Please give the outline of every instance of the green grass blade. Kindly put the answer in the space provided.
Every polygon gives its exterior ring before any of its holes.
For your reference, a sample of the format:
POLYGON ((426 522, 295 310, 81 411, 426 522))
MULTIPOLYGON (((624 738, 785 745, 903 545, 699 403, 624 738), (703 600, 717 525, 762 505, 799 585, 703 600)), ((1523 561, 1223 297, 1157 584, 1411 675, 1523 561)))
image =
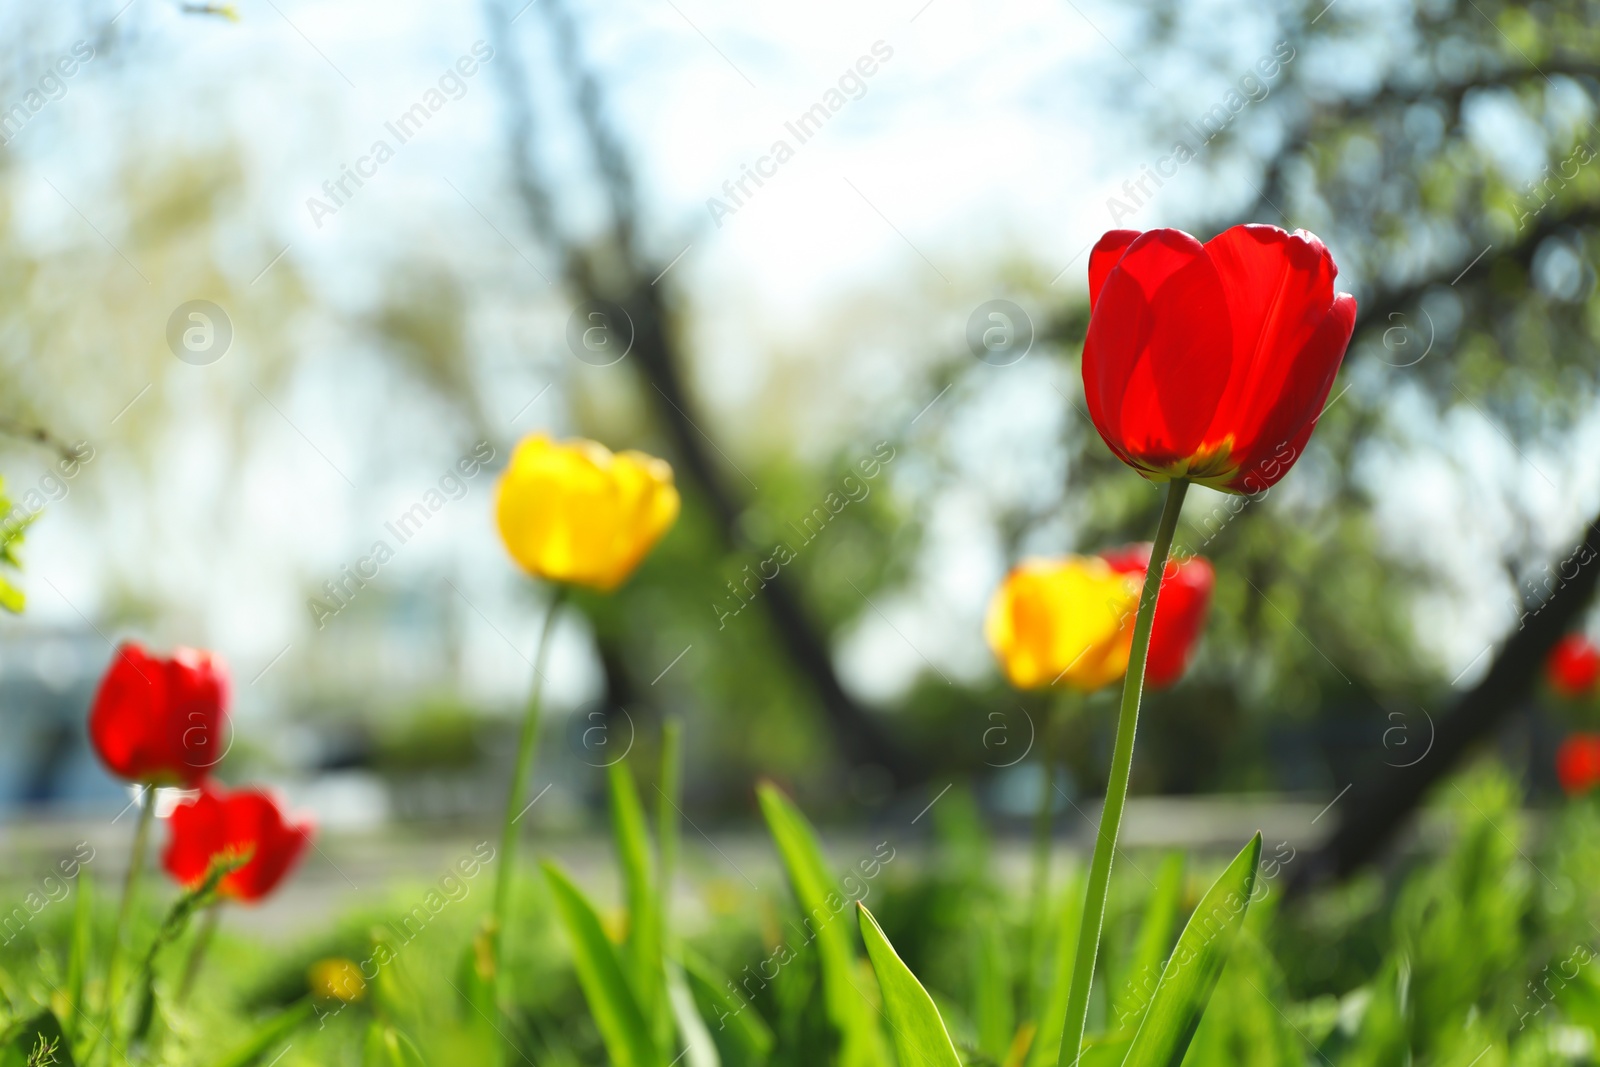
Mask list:
POLYGON ((727 1067, 763 1067, 772 1054, 776 1041, 773 1031, 754 1006, 740 996, 730 992, 735 986, 710 963, 692 951, 684 950, 683 955, 684 968, 692 991, 727 1067))
POLYGON ((629 924, 625 947, 628 965, 625 970, 642 1013, 649 1022, 661 1048, 671 1041, 671 1028, 662 958, 661 913, 645 813, 631 773, 621 760, 608 768, 612 829, 622 871, 629 924))
POLYGON ((682 773, 682 721, 674 716, 668 716, 662 726, 661 772, 659 785, 658 824, 657 836, 660 862, 660 884, 662 888, 662 936, 664 942, 671 943, 669 906, 671 901, 680 841, 680 808, 682 773))
POLYGON ((1044 998, 1044 1003, 1026 1060, 1027 1067, 1055 1067, 1066 1022, 1071 980, 1076 956, 1077 938, 1083 908, 1085 889, 1083 877, 1079 876, 1071 878, 1060 898, 1060 920, 1055 932, 1055 964, 1052 972, 1053 978, 1044 998))
POLYGON ((427 1067, 426 1061, 414 1043, 403 1033, 391 1025, 375 1021, 369 1027, 365 1038, 363 1056, 363 1067, 427 1067))
POLYGON ((595 910, 575 884, 554 865, 543 865, 560 920, 571 944, 574 966, 581 986, 614 1067, 658 1067, 659 1061, 651 1031, 611 942, 607 940, 595 910))
POLYGON ((894 950, 869 910, 858 902, 860 927, 881 991, 900 1067, 961 1067, 961 1062, 932 998, 894 950))
POLYGON ((1113 1000, 1110 1030, 1131 1029, 1136 1026, 1152 997, 1158 981, 1161 965, 1167 954, 1181 907, 1185 868, 1183 853, 1174 852, 1165 859, 1157 875, 1131 955, 1113 1000))
POLYGON ((76 896, 73 915, 66 986, 67 1009, 65 1029, 69 1045, 79 1038, 79 1020, 88 1017, 84 997, 90 963, 93 957, 93 903, 91 875, 81 866, 75 880, 76 896))
POLYGON ((721 1067, 721 1062, 714 1039, 701 1016, 681 968, 675 962, 666 963, 666 988, 677 1029, 684 1048, 678 1055, 683 1067, 721 1067))
POLYGON ((1256 877, 1262 844, 1262 836, 1258 832, 1205 894, 1187 924, 1163 970, 1154 995, 1122 1067, 1179 1067, 1182 1061, 1245 918, 1256 877))
POLYGON ((758 790, 760 804, 802 913, 802 926, 817 950, 828 1017, 841 1036, 839 1067, 879 1067, 886 1059, 873 1009, 856 982, 857 957, 851 923, 841 915, 849 905, 838 892, 812 827, 798 809, 773 785, 765 782, 758 790))
POLYGON ((1003 1061, 1011 1045, 1016 1027, 1016 1015, 1013 997, 1014 977, 1003 924, 992 908, 985 907, 973 924, 971 938, 973 1003, 972 1010, 979 1050, 996 1063, 1003 1061))
POLYGON ((313 1016, 315 1010, 309 1001, 302 1001, 263 1023, 246 1038, 213 1063, 213 1067, 251 1067, 260 1063, 270 1053, 275 1056, 281 1055, 290 1035, 313 1016))

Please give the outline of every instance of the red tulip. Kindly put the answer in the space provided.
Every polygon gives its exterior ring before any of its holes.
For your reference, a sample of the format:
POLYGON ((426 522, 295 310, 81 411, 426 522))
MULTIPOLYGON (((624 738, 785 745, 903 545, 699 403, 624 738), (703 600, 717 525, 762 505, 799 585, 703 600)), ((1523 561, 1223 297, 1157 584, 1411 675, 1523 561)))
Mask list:
POLYGON ((194 786, 204 779, 221 756, 221 742, 229 687, 225 667, 212 653, 186 648, 175 649, 169 659, 152 656, 136 642, 123 644, 103 677, 89 714, 89 737, 102 761, 119 777, 152 786, 194 786))
MULTIPOLYGON (((1215 580, 1213 566, 1204 557, 1192 556, 1180 560, 1171 558, 1166 565, 1153 619, 1146 667, 1145 684, 1151 687, 1163 687, 1178 682, 1186 669, 1193 648, 1202 632, 1215 580)), ((1101 557, 1117 572, 1138 575, 1141 582, 1147 570, 1152 546, 1147 542, 1101 553, 1101 557)))
POLYGON ((1291 234, 1270 225, 1235 226, 1203 244, 1181 230, 1110 231, 1095 245, 1089 264, 1091 317, 1083 352, 1083 371, 1088 411, 1100 435, 1117 456, 1153 482, 1181 477, 1232 493, 1258 493, 1274 485, 1298 458, 1320 414, 1352 334, 1356 312, 1354 297, 1334 293, 1335 263, 1319 239, 1303 230, 1291 234))
POLYGON ((199 796, 176 807, 170 817, 171 837, 163 858, 163 866, 175 880, 189 888, 202 881, 215 857, 230 853, 249 854, 249 860, 221 880, 218 891, 223 897, 254 903, 272 891, 296 863, 315 832, 310 819, 288 822, 275 799, 266 792, 247 789, 229 793, 210 783, 203 787, 199 796))
POLYGON ((1600 678, 1600 651, 1589 638, 1581 634, 1569 634, 1561 639, 1552 650, 1546 662, 1546 672, 1550 686, 1560 695, 1569 698, 1577 698, 1588 694, 1600 678))
POLYGON ((1570 795, 1577 795, 1588 791, 1600 782, 1600 735, 1589 733, 1575 733, 1567 737, 1559 747, 1556 758, 1557 775, 1563 789, 1570 795))

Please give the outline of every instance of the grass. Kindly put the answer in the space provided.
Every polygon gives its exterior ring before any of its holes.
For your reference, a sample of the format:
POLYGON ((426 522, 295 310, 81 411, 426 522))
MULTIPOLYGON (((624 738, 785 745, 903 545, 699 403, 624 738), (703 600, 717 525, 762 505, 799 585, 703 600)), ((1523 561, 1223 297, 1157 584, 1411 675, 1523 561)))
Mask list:
MULTIPOLYGON (((93 1051, 104 1008, 102 963, 116 901, 99 885, 48 908, 0 951, 0 1067, 51 1063, 295 1065, 536 1064, 703 1065, 942 1064, 1032 1065, 1057 1062, 1044 1019, 1060 1014, 1061 976, 1083 891, 1082 869, 1057 880, 1047 921, 1034 929, 1024 884, 1000 884, 979 819, 955 793, 941 803, 936 846, 920 859, 868 847, 859 856, 825 855, 799 811, 774 789, 762 790, 762 804, 788 884, 761 891, 715 882, 716 916, 690 927, 659 911, 660 836, 676 833, 668 819, 652 835, 636 790, 613 790, 622 889, 615 900, 595 901, 556 867, 519 868, 505 941, 507 1001, 495 1008, 480 926, 491 894, 494 861, 468 855, 450 874, 408 886, 287 945, 219 935, 188 1001, 176 999, 194 930, 180 934, 157 955, 149 1023, 124 1015, 117 1052, 93 1051), (306 978, 314 962, 346 957, 371 976, 358 1000, 314 999, 306 978)), ((1600 1028, 1600 808, 1578 801, 1552 814, 1536 838, 1510 778, 1489 766, 1448 783, 1437 798, 1455 825, 1448 849, 1286 905, 1282 892, 1299 858, 1290 846, 1268 840, 1214 991, 1182 1063, 1236 1067, 1591 1064, 1600 1028)), ((1227 910, 1200 904, 1227 857, 1132 853, 1118 860, 1083 1064, 1132 1062, 1128 1045, 1163 983, 1199 970, 1227 910), (1173 951, 1190 913, 1186 940, 1203 955, 1173 951)), ((168 912, 139 913, 127 955, 142 958, 168 912)))

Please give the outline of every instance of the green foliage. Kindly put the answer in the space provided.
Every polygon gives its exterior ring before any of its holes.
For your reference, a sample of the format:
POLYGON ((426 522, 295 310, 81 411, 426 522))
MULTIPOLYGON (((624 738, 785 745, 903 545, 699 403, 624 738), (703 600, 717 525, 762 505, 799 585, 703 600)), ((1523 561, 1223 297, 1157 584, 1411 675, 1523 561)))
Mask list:
MULTIPOLYGON (((142 1043, 118 1042, 136 1067, 414 1067, 418 1063, 528 1061, 553 1067, 615 1064, 692 1067, 840 1067, 847 1053, 835 1005, 856 1009, 857 1040, 872 1047, 875 1067, 956 1063, 984 1067, 1057 1062, 1060 992, 1082 892, 1081 871, 1063 881, 1042 934, 1034 932, 1023 885, 1006 879, 1004 861, 971 866, 972 857, 1001 853, 961 811, 944 819, 932 852, 891 866, 870 882, 872 918, 821 921, 852 906, 808 821, 772 787, 761 798, 788 886, 753 895, 735 915, 673 929, 663 908, 661 950, 639 970, 626 865, 655 846, 615 771, 618 848, 622 910, 609 912, 556 868, 521 886, 507 937, 510 1000, 500 1014, 469 998, 455 963, 477 935, 489 888, 483 875, 418 933, 405 924, 425 888, 408 887, 302 939, 270 944, 223 930, 191 1002, 169 1002, 194 932, 173 919, 188 909, 179 893, 139 914, 127 942, 134 961, 150 960, 155 1007, 142 1043), (308 966, 331 955, 356 960, 366 978, 366 997, 344 1005, 308 999, 308 966), (1016 965, 1036 935, 1049 941, 1039 976, 1016 965), (668 1019, 664 1031, 644 1013, 639 991, 651 982, 668 1019), (822 938, 836 928, 845 966, 829 971, 822 938), (850 997, 830 1001, 831 974, 850 997)), ((1600 1030, 1600 842, 1600 802, 1577 802, 1551 814, 1536 838, 1510 778, 1491 768, 1445 783, 1427 815, 1436 847, 1408 858, 1387 884, 1374 875, 1283 908, 1275 871, 1299 861, 1273 843, 1275 860, 1252 882, 1257 842, 1226 866, 1216 855, 1133 854, 1117 867, 1103 956, 1105 983, 1094 991, 1082 1067, 1151 1063, 1241 1067, 1448 1067, 1583 1063, 1600 1030)), ((47 909, 0 953, 0 1057, 0 1066, 26 1067, 43 1037, 60 1064, 86 1063, 94 1032, 103 1009, 103 964, 112 902, 84 893, 74 905, 47 909)), ((689 843, 686 876, 722 859, 689 843)))
POLYGON ((313 1009, 307 1001, 281 1012, 256 1026, 243 1038, 227 1049, 215 1062, 215 1067, 255 1067, 267 1059, 270 1054, 276 1054, 289 1037, 310 1019, 313 1009))
POLYGON ((1059 899, 1058 918, 1053 930, 1047 932, 1055 947, 1052 965, 1034 992, 1033 1003, 1042 1005, 1040 1012, 1030 1024, 1034 1029, 1027 1061, 1028 1067, 1052 1067, 1057 1061, 1068 1009, 1068 998, 1084 901, 1084 885, 1082 877, 1071 879, 1059 899))
POLYGON ((864 905, 858 905, 860 927, 882 994, 895 1049, 900 1063, 909 1067, 961 1067, 961 1062, 932 998, 895 952, 870 912, 864 905))
POLYGON ((0 609, 13 614, 22 614, 26 603, 25 593, 14 584, 11 572, 20 572, 22 566, 18 553, 24 539, 25 531, 37 516, 37 512, 24 512, 17 508, 18 519, 11 518, 16 504, 4 490, 4 480, 0 478, 0 517, 4 517, 0 524, 0 609))
POLYGON ((544 867, 560 920, 569 937, 574 966, 612 1062, 619 1067, 660 1067, 648 1018, 640 1006, 622 959, 607 939, 593 905, 570 879, 552 864, 544 867))
POLYGON ((52 1011, 45 1010, 15 1024, 0 1037, 0 1067, 75 1067, 70 1045, 60 1023, 52 1011))
POLYGON ((1144 918, 1120 982, 1116 983, 1112 1007, 1113 1025, 1119 1028, 1135 1025, 1148 1005, 1167 955, 1173 929, 1179 915, 1184 884, 1185 858, 1181 853, 1174 853, 1165 859, 1157 875, 1155 886, 1147 903, 1144 918))
POLYGON ((426 1067, 426 1062, 412 1040, 391 1025, 375 1022, 368 1028, 363 1057, 363 1067, 426 1067))
POLYGON ((628 921, 626 948, 627 973, 642 1013, 662 1044, 670 1030, 665 994, 660 888, 656 881, 646 818, 628 765, 620 761, 607 768, 610 787, 613 838, 617 847, 624 882, 628 921))
POLYGON ((869 1067, 882 1062, 881 1038, 867 994, 862 989, 852 925, 840 916, 847 906, 838 892, 839 883, 830 873, 815 833, 802 814, 774 785, 765 784, 759 788, 760 803, 771 834, 783 860, 790 886, 799 905, 808 943, 815 944, 821 971, 822 995, 831 1022, 839 1037, 838 1061, 842 1067, 869 1067))
POLYGON ((1186 1053, 1244 921, 1254 888, 1262 844, 1261 834, 1257 833, 1200 901, 1162 969, 1157 989, 1143 1017, 1124 1063, 1124 1067, 1178 1067, 1186 1053))

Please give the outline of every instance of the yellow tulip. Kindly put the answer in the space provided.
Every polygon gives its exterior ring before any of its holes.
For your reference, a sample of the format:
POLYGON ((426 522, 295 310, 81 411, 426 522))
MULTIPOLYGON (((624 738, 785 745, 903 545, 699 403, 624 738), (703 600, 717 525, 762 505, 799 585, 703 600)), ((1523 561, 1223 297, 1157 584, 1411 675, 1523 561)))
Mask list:
POLYGON ((348 1003, 360 1000, 364 996, 366 984, 356 964, 346 958, 327 958, 314 963, 308 971, 308 983, 313 996, 322 1000, 335 1000, 348 1003))
POLYGON ((497 522, 504 545, 519 565, 536 577, 609 591, 621 584, 676 519, 681 505, 670 467, 664 460, 634 451, 615 453, 590 440, 556 442, 536 433, 518 444, 498 485, 497 522))
POLYGON ((992 598, 985 623, 985 635, 1010 682, 1020 688, 1030 689, 1064 683, 1086 692, 1115 681, 1127 670, 1132 628, 1140 587, 1130 576, 1116 572, 1100 558, 1070 556, 1056 560, 1027 560, 1011 571, 992 598))

